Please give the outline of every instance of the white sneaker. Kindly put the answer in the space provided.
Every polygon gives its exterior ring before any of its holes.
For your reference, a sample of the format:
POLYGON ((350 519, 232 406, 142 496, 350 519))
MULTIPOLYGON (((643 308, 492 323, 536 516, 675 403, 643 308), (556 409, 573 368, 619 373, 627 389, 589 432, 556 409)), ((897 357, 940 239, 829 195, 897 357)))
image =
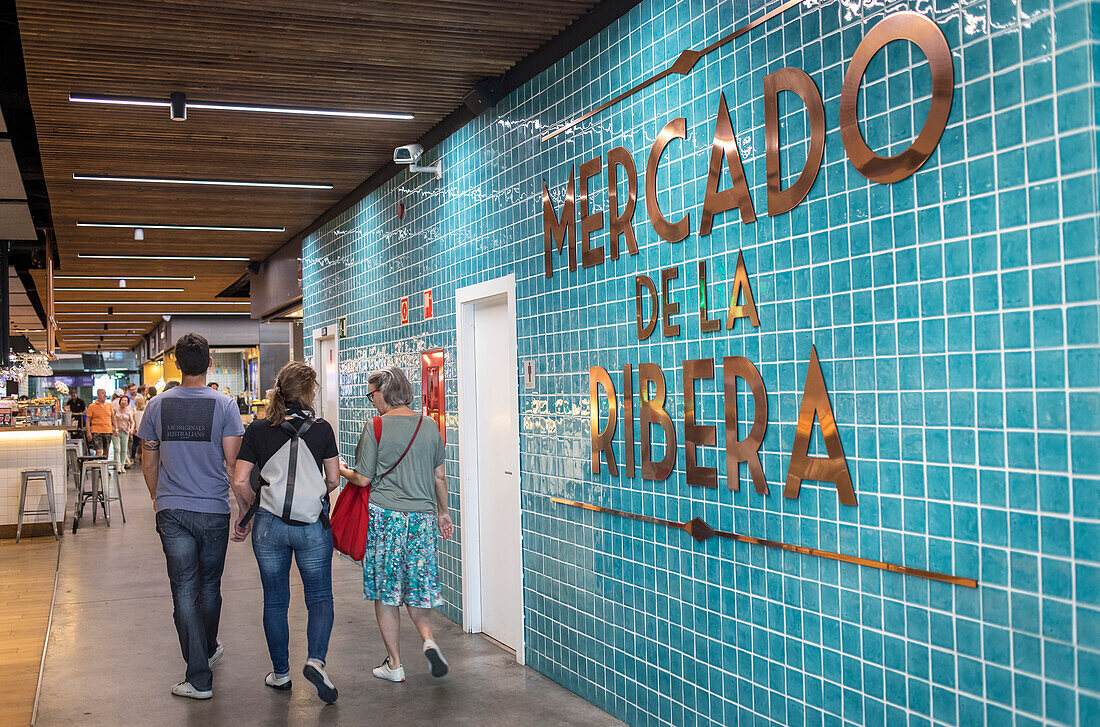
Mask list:
POLYGON ((268 686, 280 691, 288 691, 291 689, 292 683, 289 673, 281 676, 276 675, 274 672, 270 672, 265 679, 265 684, 268 686))
POLYGON ((443 656, 436 642, 432 639, 426 639, 423 644, 423 650, 426 657, 431 665, 431 673, 433 677, 442 677, 446 675, 450 669, 447 661, 443 656))
POLYGON ((373 669, 373 675, 378 678, 394 682, 401 682, 405 681, 405 671, 403 666, 399 666, 395 669, 391 669, 387 658, 382 665, 373 669))
POLYGON ((200 700, 206 700, 212 698, 213 690, 198 690, 188 682, 184 681, 173 686, 171 690, 172 695, 200 700))
POLYGON ((319 698, 327 704, 333 704, 337 699, 338 695, 338 691, 329 679, 327 673, 324 671, 323 664, 309 659, 306 663, 303 669, 303 675, 316 687, 319 698))
POLYGON ((212 667, 221 660, 224 654, 224 648, 221 642, 219 641, 216 648, 214 654, 209 657, 208 661, 208 665, 212 667))

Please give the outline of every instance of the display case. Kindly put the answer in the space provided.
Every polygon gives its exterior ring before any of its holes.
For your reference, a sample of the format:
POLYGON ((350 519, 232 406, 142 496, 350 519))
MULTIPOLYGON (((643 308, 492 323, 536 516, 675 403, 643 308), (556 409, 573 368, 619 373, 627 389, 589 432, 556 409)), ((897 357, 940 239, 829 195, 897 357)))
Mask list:
POLYGON ((445 443, 446 441, 444 353, 442 349, 423 352, 421 356, 422 370, 422 413, 434 420, 445 443))

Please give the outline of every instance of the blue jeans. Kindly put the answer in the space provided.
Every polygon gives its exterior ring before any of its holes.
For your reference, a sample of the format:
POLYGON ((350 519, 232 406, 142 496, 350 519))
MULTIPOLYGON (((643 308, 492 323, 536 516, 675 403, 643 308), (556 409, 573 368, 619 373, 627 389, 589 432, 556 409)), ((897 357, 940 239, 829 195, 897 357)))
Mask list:
POLYGON ((187 663, 186 679, 196 689, 205 691, 212 688, 212 673, 207 661, 216 649, 222 601, 220 586, 228 542, 230 518, 229 514, 218 514, 169 509, 156 513, 156 528, 161 538, 171 585, 174 609, 173 615, 183 657, 187 663))
POLYGON ((308 614, 307 633, 308 658, 324 664, 334 619, 331 571, 333 544, 331 533, 320 521, 304 526, 291 526, 261 508, 256 511, 252 532, 252 542, 259 569, 264 595, 263 624, 274 672, 280 676, 289 672, 289 630, 287 617, 290 600, 290 567, 293 554, 302 581, 308 614))

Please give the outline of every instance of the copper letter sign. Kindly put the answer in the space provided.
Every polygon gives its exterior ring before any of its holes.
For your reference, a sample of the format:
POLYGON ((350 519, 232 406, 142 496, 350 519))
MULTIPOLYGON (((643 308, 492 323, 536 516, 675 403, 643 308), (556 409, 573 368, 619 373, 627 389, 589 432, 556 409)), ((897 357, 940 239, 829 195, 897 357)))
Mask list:
POLYGON ((935 148, 947 124, 952 102, 954 87, 953 63, 950 48, 941 30, 933 21, 919 13, 904 11, 888 16, 869 31, 857 48, 844 79, 839 108, 842 141, 853 167, 869 180, 881 183, 897 182, 911 175, 925 163, 935 148), (889 43, 896 40, 909 40, 920 48, 928 60, 932 78, 931 102, 927 118, 917 138, 908 149, 892 157, 880 157, 868 147, 859 129, 857 114, 859 88, 868 65, 876 53, 889 43))

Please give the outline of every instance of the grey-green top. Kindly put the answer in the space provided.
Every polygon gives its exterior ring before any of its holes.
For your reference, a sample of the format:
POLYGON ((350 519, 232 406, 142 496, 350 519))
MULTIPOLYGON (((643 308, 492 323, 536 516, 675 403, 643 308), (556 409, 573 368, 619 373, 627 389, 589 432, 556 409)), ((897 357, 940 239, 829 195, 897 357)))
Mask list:
POLYGON ((370 502, 384 509, 402 512, 434 512, 436 508, 434 485, 434 469, 444 463, 445 455, 444 443, 433 420, 425 417, 415 441, 405 457, 390 474, 379 481, 375 481, 376 474, 385 473, 401 456, 416 430, 419 415, 382 415, 382 431, 380 445, 375 442, 373 418, 368 419, 361 434, 356 452, 355 471, 371 480, 370 502))

